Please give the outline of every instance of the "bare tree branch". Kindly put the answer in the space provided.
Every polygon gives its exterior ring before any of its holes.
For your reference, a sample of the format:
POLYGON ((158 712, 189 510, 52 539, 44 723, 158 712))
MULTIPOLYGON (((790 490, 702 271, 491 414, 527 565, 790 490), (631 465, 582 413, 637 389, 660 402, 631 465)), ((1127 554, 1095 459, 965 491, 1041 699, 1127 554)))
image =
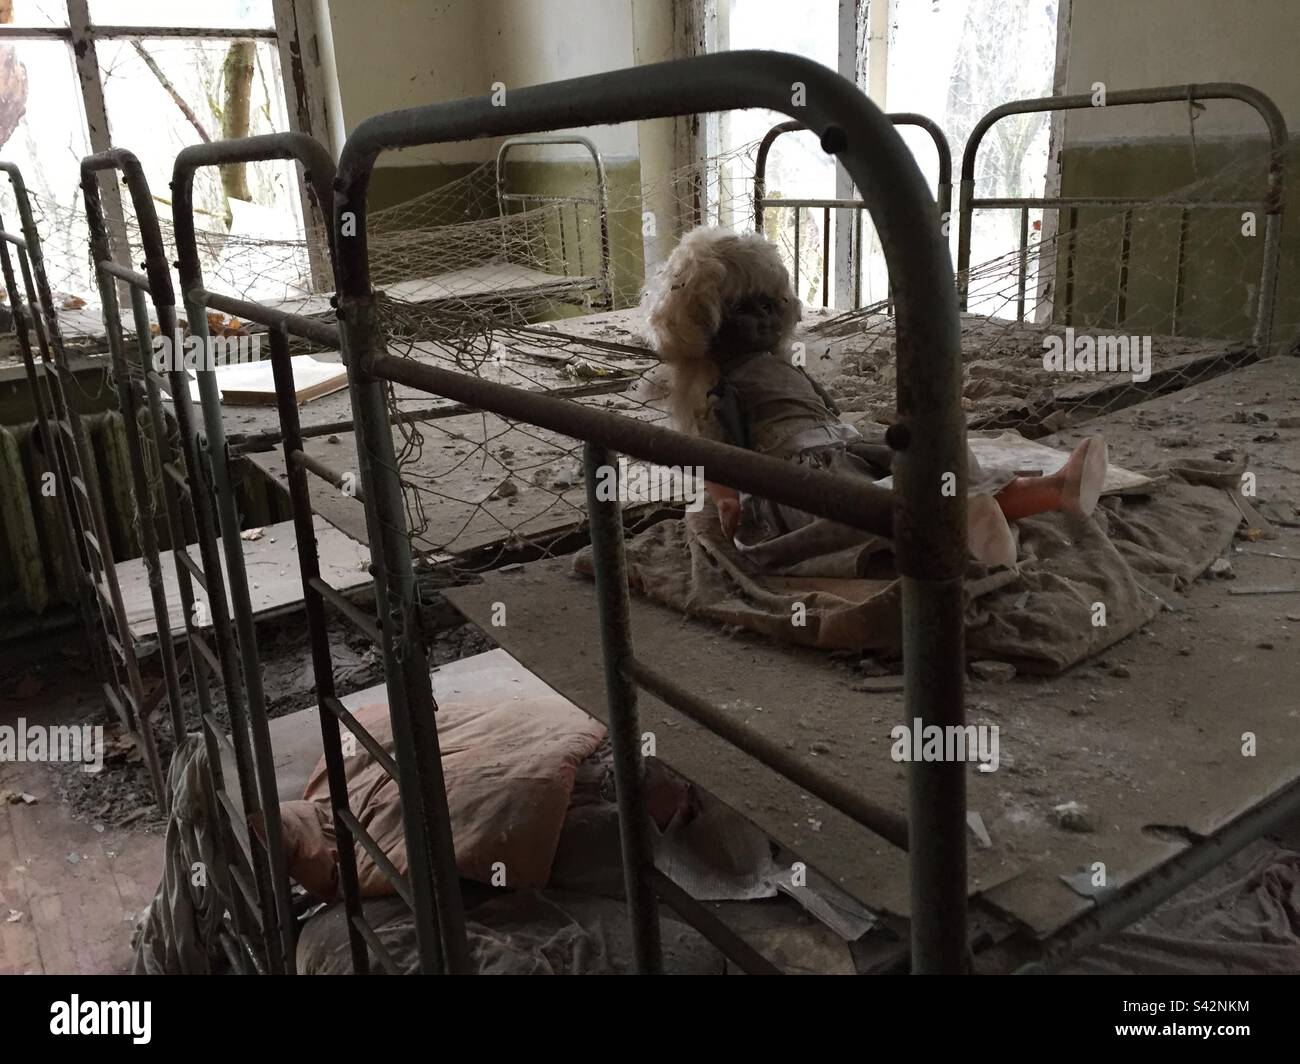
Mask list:
POLYGON ((140 41, 134 39, 131 43, 137 53, 185 117, 195 129, 204 143, 210 142, 211 138, 192 109, 185 101, 140 41))

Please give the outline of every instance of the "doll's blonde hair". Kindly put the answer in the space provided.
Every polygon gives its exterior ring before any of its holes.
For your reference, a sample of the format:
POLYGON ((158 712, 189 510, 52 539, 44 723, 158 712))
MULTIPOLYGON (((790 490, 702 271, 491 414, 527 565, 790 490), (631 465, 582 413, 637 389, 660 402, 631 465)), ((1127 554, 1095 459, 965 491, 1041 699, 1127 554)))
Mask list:
POLYGON ((776 247, 757 233, 702 226, 686 234, 646 287, 642 302, 653 348, 671 370, 670 396, 673 413, 681 431, 709 435, 708 392, 718 381, 719 372, 711 348, 722 321, 725 306, 747 297, 767 296, 781 309, 782 325, 780 337, 773 350, 779 357, 789 357, 792 336, 801 316, 801 307, 776 247))

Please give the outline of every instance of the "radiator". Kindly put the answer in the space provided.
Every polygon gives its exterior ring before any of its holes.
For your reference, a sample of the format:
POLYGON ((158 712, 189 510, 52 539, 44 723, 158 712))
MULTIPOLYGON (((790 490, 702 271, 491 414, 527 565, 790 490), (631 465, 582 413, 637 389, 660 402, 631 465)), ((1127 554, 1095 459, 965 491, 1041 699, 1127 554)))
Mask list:
MULTIPOLYGON (((0 631, 25 614, 40 616, 53 605, 76 603, 75 574, 79 564, 63 534, 60 499, 48 492, 64 490, 53 474, 55 466, 51 456, 47 456, 35 422, 22 425, 0 427, 0 631)), ((88 435, 93 459, 87 472, 99 486, 109 527, 111 548, 117 562, 140 556, 134 517, 124 424, 121 415, 112 411, 82 416, 82 423, 88 435)))

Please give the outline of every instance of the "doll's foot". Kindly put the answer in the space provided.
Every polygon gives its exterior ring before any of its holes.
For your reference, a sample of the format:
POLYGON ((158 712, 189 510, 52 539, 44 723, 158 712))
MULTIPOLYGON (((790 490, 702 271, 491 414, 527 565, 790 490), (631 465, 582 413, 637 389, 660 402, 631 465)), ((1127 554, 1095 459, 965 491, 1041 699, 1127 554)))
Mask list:
POLYGON ((967 533, 969 554, 977 561, 988 566, 1014 566, 1017 559, 1017 548, 1014 535, 998 501, 990 495, 968 495, 967 533))
POLYGON ((1088 516, 1095 509, 1104 485, 1108 462, 1108 449, 1105 440, 1099 436, 1086 438, 1074 451, 1060 473, 1064 477, 1060 509, 1067 512, 1088 516))

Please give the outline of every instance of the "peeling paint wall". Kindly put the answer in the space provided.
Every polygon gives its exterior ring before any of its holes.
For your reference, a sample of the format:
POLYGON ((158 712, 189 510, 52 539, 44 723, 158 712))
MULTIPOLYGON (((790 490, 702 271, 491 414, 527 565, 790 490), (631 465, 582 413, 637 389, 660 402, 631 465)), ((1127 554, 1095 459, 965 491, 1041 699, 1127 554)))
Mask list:
MULTIPOLYGON (((632 0, 457 0, 413 5, 407 0, 376 0, 363 4, 334 1, 329 8, 343 122, 349 130, 365 117, 382 111, 492 92, 496 83, 504 86, 507 107, 511 89, 631 66, 634 62, 632 0)), ((495 158, 499 138, 425 147, 382 156, 371 184, 371 204, 375 209, 399 203, 467 174, 476 164, 495 158)), ((511 155, 510 184, 515 191, 536 192, 583 189, 585 151, 578 147, 524 149, 511 155)), ((641 185, 636 124, 577 130, 593 140, 604 158, 613 203, 627 202, 641 185)), ((612 253, 617 287, 636 286, 643 270, 638 224, 615 218, 612 253)), ((583 253, 594 256, 599 240, 593 228, 583 253)))

